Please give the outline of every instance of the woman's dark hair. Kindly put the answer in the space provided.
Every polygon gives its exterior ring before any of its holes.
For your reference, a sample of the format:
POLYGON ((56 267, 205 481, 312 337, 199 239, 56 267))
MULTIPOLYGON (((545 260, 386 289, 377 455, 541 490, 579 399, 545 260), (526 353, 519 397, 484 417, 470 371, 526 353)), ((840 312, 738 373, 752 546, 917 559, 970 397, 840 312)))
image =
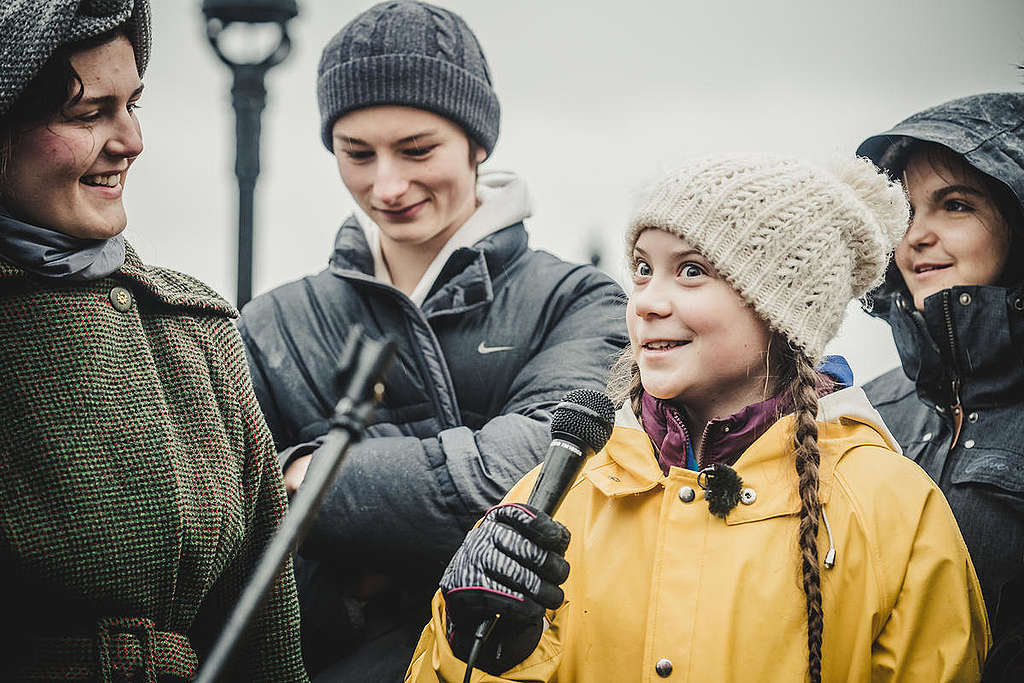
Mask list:
MULTIPOLYGON (((788 403, 794 410, 793 444, 795 469, 798 476, 798 493, 801 501, 798 542, 802 582, 806 600, 808 665, 810 683, 821 683, 822 665, 823 613, 820 569, 817 537, 822 511, 819 495, 819 475, 820 453, 818 445, 818 429, 816 420, 819 394, 827 380, 817 371, 809 358, 779 333, 774 333, 769 349, 770 380, 774 381, 775 393, 788 392, 788 403)), ((635 415, 640 416, 642 387, 639 368, 634 358, 631 346, 627 345, 614 362, 609 377, 608 392, 617 406, 628 399, 635 415)))
POLYGON ((84 85, 80 77, 71 64, 71 57, 79 51, 102 45, 126 34, 122 27, 85 40, 61 46, 55 51, 13 103, 9 110, 0 119, 0 187, 2 187, 15 143, 18 137, 27 131, 52 120, 81 99, 84 93, 84 85))
POLYGON ((1024 215, 1020 201, 1008 185, 976 168, 960 154, 941 144, 908 137, 899 137, 892 143, 879 160, 879 164, 893 179, 900 180, 912 155, 921 154, 934 169, 943 166, 976 180, 980 183, 1009 229, 1010 241, 1006 265, 997 284, 1004 286, 1012 286, 1024 282, 1024 215))

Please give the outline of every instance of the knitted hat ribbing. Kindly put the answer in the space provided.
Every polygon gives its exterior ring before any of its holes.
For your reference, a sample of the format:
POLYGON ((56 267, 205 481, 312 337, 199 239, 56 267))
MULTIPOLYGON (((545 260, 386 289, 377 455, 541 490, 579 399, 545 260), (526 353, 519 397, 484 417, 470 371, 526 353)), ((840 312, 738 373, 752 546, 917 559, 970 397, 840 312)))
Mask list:
POLYGON ((410 0, 399 0, 379 4, 365 11, 340 30, 324 48, 318 68, 318 99, 321 117, 322 142, 332 152, 332 128, 338 117, 356 109, 378 105, 402 105, 434 112, 457 123, 490 154, 499 135, 500 105, 492 86, 487 63, 476 37, 459 16, 445 9, 410 0))
POLYGON ((143 76, 150 55, 151 37, 149 0, 49 0, 42 2, 35 0, 4 0, 0 10, 0 116, 5 114, 58 47, 95 37, 122 26, 133 46, 139 75, 143 76))
POLYGON ((712 263, 725 280, 776 330, 797 346, 816 364, 822 357, 825 344, 837 333, 847 304, 880 282, 893 249, 905 233, 909 219, 909 208, 901 187, 879 172, 867 158, 836 159, 825 168, 788 158, 743 156, 697 159, 662 180, 632 220, 626 237, 629 254, 643 229, 658 228, 682 237, 712 263))

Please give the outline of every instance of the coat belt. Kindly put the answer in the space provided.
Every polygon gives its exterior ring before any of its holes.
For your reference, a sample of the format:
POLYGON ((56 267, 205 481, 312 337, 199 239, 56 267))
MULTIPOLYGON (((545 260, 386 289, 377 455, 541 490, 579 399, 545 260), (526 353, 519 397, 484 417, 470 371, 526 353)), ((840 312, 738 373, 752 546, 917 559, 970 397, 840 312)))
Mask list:
POLYGON ((125 680, 153 683, 171 677, 188 680, 193 678, 198 668, 198 659, 187 636, 172 632, 156 631, 153 620, 133 617, 100 618, 94 636, 27 636, 26 658, 18 657, 11 673, 19 680, 96 680, 100 681, 125 680))

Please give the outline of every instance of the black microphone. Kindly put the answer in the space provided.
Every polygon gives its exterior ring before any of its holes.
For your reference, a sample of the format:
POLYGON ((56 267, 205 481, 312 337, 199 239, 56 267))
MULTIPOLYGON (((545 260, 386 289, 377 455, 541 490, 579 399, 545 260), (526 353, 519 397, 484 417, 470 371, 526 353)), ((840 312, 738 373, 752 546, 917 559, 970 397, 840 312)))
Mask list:
MULTIPOLYGON (((527 504, 552 515, 562 502, 579 473, 586 459, 602 449, 610 438, 613 429, 615 410, 611 400, 600 391, 580 389, 569 392, 553 411, 551 427, 552 440, 527 504)), ((501 615, 482 620, 477 627, 469 655, 463 683, 470 681, 473 668, 483 646, 501 615)))
POLYGON ((551 427, 552 439, 538 478, 526 503, 552 516, 561 503, 578 475, 585 460, 604 447, 611 435, 615 411, 611 400, 603 393, 587 389, 579 389, 568 393, 553 411, 551 427))

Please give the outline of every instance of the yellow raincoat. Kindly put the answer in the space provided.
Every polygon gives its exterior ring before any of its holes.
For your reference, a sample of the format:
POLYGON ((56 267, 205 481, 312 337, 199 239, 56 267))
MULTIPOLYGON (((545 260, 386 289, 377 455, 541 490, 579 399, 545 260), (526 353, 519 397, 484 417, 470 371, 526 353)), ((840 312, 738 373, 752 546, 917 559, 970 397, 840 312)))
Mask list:
MULTIPOLYGON (((625 407, 605 449, 592 458, 555 516, 573 532, 567 555, 571 567, 562 608, 548 614, 549 626, 531 657, 499 678, 474 671, 473 681, 577 681, 618 683, 640 681, 801 681, 807 679, 806 613, 798 550, 799 501, 791 448, 792 416, 782 418, 745 451, 735 465, 749 494, 724 520, 710 514, 694 472, 673 467, 667 477, 660 472, 649 438, 625 407)), ((848 388, 823 398, 819 408, 820 494, 832 533, 822 523, 817 543, 822 559, 834 544, 835 567, 821 570, 824 615, 823 681, 977 681, 991 637, 976 575, 956 524, 942 493, 914 462, 898 454, 898 448, 859 388, 848 388)), ((461 682, 466 666, 453 655, 445 638, 444 601, 438 592, 405 680, 461 682)), ((509 492, 506 501, 526 501, 536 476, 536 469, 509 492)))

